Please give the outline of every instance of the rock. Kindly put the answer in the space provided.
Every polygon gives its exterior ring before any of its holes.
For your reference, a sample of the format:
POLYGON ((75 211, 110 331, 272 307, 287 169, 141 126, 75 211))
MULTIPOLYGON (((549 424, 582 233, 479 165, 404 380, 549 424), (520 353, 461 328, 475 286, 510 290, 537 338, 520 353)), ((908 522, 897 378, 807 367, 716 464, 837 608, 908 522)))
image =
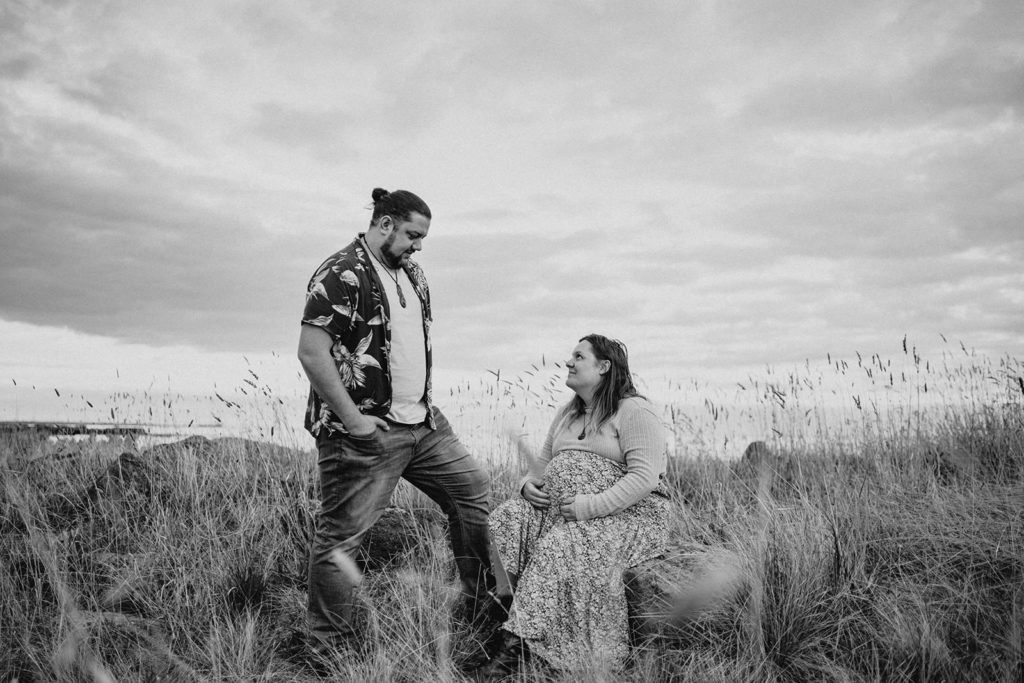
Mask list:
POLYGON ((725 615, 738 604, 737 597, 746 589, 747 583, 742 562, 737 554, 726 549, 692 546, 676 548, 662 556, 626 570, 623 575, 627 599, 631 642, 636 646, 653 639, 679 638, 688 624, 700 620, 725 615))
MULTIPOLYGON (((166 474, 174 463, 193 462, 198 473, 216 459, 228 459, 232 462, 258 458, 293 463, 306 455, 298 451, 263 442, 237 438, 208 439, 201 436, 192 436, 175 442, 157 445, 138 453, 123 452, 112 462, 101 470, 84 489, 71 495, 52 495, 46 506, 48 520, 54 529, 66 529, 79 523, 83 514, 98 505, 116 504, 128 507, 139 513, 141 522, 147 513, 148 505, 167 479, 166 474)), ((76 453, 64 453, 61 457, 75 457, 76 453)), ((282 481, 282 486, 288 486, 290 482, 282 481)))
POLYGON ((119 457, 101 470, 84 490, 71 496, 57 494, 50 497, 45 506, 48 525, 55 530, 66 530, 78 524, 86 514, 97 506, 113 503, 126 504, 144 510, 152 496, 154 484, 152 466, 140 456, 124 451, 119 457))
POLYGON ((391 564, 414 548, 417 542, 417 523, 410 511, 396 507, 388 507, 379 520, 369 531, 363 541, 360 553, 359 562, 363 571, 370 569, 379 569, 391 564))
MULTIPOLYGON (((182 464, 200 471, 214 462, 254 459, 276 459, 283 464, 296 463, 307 454, 271 444, 238 438, 207 439, 201 436, 193 436, 172 443, 160 444, 139 453, 124 452, 98 472, 87 485, 70 495, 53 495, 46 506, 49 525, 56 530, 66 530, 76 526, 98 508, 108 506, 132 510, 132 523, 140 525, 148 524, 153 501, 161 496, 161 487, 169 485, 167 475, 182 464)), ((443 536, 446 525, 443 515, 435 509, 413 511, 390 506, 365 537, 358 559, 362 569, 379 569, 397 563, 413 551, 443 536)), ((282 512, 280 521, 285 538, 292 542, 303 566, 314 535, 317 492, 316 479, 289 476, 272 480, 268 484, 280 485, 283 494, 294 502, 282 512)))
POLYGON ((359 563, 363 571, 378 569, 400 563, 408 554, 430 542, 436 534, 428 527, 442 525, 440 513, 434 515, 432 510, 412 511, 397 507, 388 507, 380 519, 370 530, 364 540, 360 550, 359 563))
POLYGON ((216 450, 215 443, 220 440, 211 440, 202 436, 191 436, 181 440, 152 446, 140 452, 139 456, 149 463, 181 457, 183 455, 193 455, 199 457, 212 456, 216 450))
POLYGON ((94 505, 103 500, 111 501, 116 500, 123 501, 129 498, 147 500, 152 496, 153 478, 152 466, 141 456, 124 451, 118 458, 101 472, 87 490, 85 496, 89 503, 94 505))
POLYGON ((195 459, 200 469, 217 458, 217 462, 241 462, 254 460, 269 461, 276 464, 288 466, 307 457, 307 453, 299 450, 261 441, 232 437, 223 437, 212 439, 200 436, 193 436, 174 442, 156 445, 143 451, 140 456, 147 462, 155 462, 173 460, 190 457, 195 459))
POLYGON ((771 452, 766 443, 762 441, 754 441, 749 443, 741 457, 741 460, 752 464, 756 467, 759 463, 771 456, 771 452))
POLYGON ((791 485, 797 478, 797 468, 792 454, 771 447, 762 441, 752 441, 746 448, 740 459, 731 464, 731 469, 736 476, 749 483, 752 491, 761 498, 773 492, 780 481, 791 485))

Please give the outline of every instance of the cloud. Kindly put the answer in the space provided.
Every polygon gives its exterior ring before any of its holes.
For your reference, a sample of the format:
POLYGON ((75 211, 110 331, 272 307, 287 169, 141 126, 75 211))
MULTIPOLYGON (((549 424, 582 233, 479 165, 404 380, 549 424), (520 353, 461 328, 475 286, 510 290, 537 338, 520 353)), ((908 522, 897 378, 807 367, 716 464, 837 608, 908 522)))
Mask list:
POLYGON ((253 131, 259 137, 294 151, 307 151, 315 157, 325 161, 341 158, 355 158, 359 153, 345 141, 344 130, 353 124, 353 118, 339 107, 322 111, 309 111, 270 101, 257 106, 253 131))
MULTIPOLYGON (((305 264, 299 265, 289 242, 261 232, 228 211, 194 204, 182 198, 200 190, 186 182, 161 183, 172 177, 152 168, 139 168, 135 178, 108 183, 89 177, 33 173, 7 167, 0 169, 5 209, 5 248, 0 256, 0 306, 7 317, 40 324, 59 323, 88 332, 159 344, 183 341, 213 348, 253 348, 253 318, 262 307, 280 308, 288 299, 279 283, 292 281, 297 302, 304 283, 305 264)), ((257 344, 272 343, 278 349, 284 334, 263 335, 257 344)))
POLYGON ((728 2, 637 7, 611 3, 490 5, 477 3, 338 5, 317 4, 25 3, 7 12, 0 35, 0 317, 156 345, 184 343, 219 351, 293 348, 305 283, 315 265, 365 227, 371 187, 411 188, 430 202, 436 216, 422 257, 435 296, 437 358, 466 371, 563 354, 582 333, 601 331, 628 339, 640 364, 693 371, 803 358, 843 344, 866 344, 915 329, 983 336, 993 348, 1024 349, 1013 313, 1024 287, 1014 268, 1022 254, 1024 41, 1018 36, 1019 2, 864 4, 836 6, 800 0, 761 7, 728 2))

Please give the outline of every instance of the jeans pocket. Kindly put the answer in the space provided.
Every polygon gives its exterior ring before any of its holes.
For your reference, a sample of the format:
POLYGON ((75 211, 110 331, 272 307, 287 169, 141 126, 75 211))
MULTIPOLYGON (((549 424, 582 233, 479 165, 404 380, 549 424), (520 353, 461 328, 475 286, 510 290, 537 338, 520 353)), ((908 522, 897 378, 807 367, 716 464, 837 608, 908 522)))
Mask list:
POLYGON ((368 435, 358 435, 346 434, 344 438, 347 442, 350 449, 359 455, 378 455, 382 453, 384 449, 380 429, 376 429, 368 435))

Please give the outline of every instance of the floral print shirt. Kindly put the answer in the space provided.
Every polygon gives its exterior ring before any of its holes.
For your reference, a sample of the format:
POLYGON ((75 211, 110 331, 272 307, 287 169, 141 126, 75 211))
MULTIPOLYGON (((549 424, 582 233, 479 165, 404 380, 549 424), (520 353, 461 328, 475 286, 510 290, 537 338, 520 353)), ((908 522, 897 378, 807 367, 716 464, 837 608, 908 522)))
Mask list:
MULTIPOLYGON (((363 241, 364 233, 360 233, 354 241, 325 260, 316 270, 308 284, 302 323, 316 326, 325 330, 333 340, 331 352, 345 388, 362 413, 382 417, 389 413, 392 397, 390 358, 391 333, 389 304, 363 241)), ((422 268, 412 260, 404 268, 422 305, 426 366, 424 396, 427 407, 427 425, 435 429, 431 400, 431 363, 430 324, 432 319, 428 286, 422 268)), ((311 386, 303 425, 313 435, 347 433, 340 419, 311 386)))

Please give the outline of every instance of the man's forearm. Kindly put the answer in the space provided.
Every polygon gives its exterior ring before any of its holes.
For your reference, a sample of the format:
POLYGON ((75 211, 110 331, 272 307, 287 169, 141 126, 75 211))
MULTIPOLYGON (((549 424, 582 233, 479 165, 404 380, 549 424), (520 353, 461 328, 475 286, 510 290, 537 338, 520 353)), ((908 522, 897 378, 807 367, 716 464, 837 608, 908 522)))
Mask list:
POLYGON ((325 359, 321 356, 315 356, 311 358, 300 358, 300 362, 313 388, 347 427, 352 424, 353 418, 361 414, 341 381, 333 361, 329 356, 325 359))
POLYGON ((331 339, 323 330, 309 326, 304 326, 300 335, 298 358, 314 390, 340 419, 347 429, 358 420, 361 414, 341 380, 331 352, 331 339))

